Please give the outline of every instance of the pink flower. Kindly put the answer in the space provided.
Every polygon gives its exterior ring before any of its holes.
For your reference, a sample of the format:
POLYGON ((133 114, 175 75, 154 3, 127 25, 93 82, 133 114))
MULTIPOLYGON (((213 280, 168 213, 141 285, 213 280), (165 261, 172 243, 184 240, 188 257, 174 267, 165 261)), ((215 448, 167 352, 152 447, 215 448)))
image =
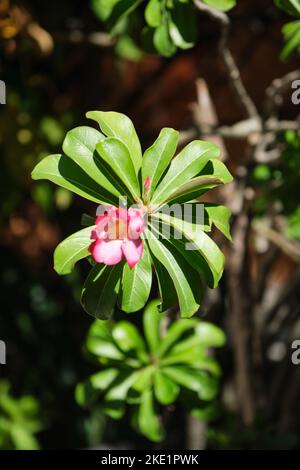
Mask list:
POLYGON ((106 206, 104 213, 97 217, 96 222, 96 227, 92 230, 91 237, 93 241, 89 248, 90 253, 96 262, 103 263, 107 265, 114 265, 118 263, 125 257, 128 264, 132 269, 136 265, 142 256, 143 252, 143 245, 141 235, 145 227, 143 215, 140 210, 132 208, 128 210, 121 208, 117 208, 113 206, 106 206))

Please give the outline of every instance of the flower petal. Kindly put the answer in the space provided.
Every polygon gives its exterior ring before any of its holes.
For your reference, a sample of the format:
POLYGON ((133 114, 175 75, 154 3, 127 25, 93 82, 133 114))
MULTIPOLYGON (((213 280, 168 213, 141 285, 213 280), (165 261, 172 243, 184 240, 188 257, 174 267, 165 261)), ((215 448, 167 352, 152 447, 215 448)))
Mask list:
POLYGON ((139 238, 145 227, 144 219, 139 210, 133 209, 129 209, 128 213, 129 215, 128 233, 130 238, 135 240, 139 238))
POLYGON ((139 240, 124 240, 122 244, 122 250, 128 264, 132 269, 138 262, 142 256, 143 252, 143 246, 142 239, 137 239, 139 240))
POLYGON ((123 257, 123 253, 121 248, 122 244, 122 240, 107 240, 109 239, 102 240, 98 240, 94 242, 90 248, 90 250, 95 261, 98 262, 103 263, 107 265, 114 265, 120 262, 123 257))

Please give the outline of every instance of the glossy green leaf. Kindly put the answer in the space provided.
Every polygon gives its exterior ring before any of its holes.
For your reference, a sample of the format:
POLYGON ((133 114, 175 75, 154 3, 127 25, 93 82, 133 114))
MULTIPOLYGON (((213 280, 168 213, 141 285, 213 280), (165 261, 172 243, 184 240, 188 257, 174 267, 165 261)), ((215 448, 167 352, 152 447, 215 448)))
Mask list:
POLYGON ((109 137, 98 143, 96 146, 97 151, 101 157, 110 168, 112 171, 111 175, 113 179, 115 176, 124 182, 125 185, 136 202, 140 199, 140 190, 138 181, 133 164, 126 146, 118 139, 111 137, 109 137))
POLYGON ((142 162, 142 154, 140 142, 133 124, 131 120, 126 115, 115 112, 92 111, 87 113, 87 117, 96 121, 99 125, 103 133, 107 136, 114 137, 121 140, 127 147, 136 172, 137 173, 141 166, 142 162))
POLYGON ((144 241, 143 248, 143 256, 134 268, 130 268, 127 263, 124 267, 122 281, 122 287, 120 295, 120 309, 127 313, 134 312, 143 308, 147 301, 150 293, 152 280, 152 272, 151 261, 148 249, 146 244, 144 241))
POLYGON ((230 220, 231 214, 230 210, 226 207, 221 205, 210 204, 206 203, 205 206, 205 211, 208 215, 210 226, 213 224, 225 235, 228 240, 231 240, 230 227, 230 220))
POLYGON ((161 371, 157 370, 154 377, 154 392, 157 400, 163 405, 168 405, 172 403, 177 399, 180 389, 177 383, 176 383, 161 371))
POLYGON ((219 148, 213 144, 200 140, 198 141, 193 141, 188 145, 173 159, 169 168, 166 174, 156 189, 153 196, 152 201, 153 206, 161 204, 169 198, 171 194, 175 192, 176 189, 186 183, 192 178, 199 174, 200 172, 206 165, 210 159, 218 157, 220 152, 219 148))
POLYGON ((92 179, 76 164, 72 160, 66 156, 61 154, 47 156, 37 164, 33 170, 31 175, 34 180, 46 179, 87 199, 97 203, 107 203, 116 205, 118 203, 118 199, 106 190, 102 188, 92 179))
POLYGON ((167 128, 163 128, 153 145, 146 150, 143 157, 142 168, 142 181, 144 182, 149 175, 151 184, 149 192, 149 196, 151 197, 158 183, 170 162, 175 153, 178 141, 179 133, 173 129, 167 128))
POLYGON ((158 308, 160 301, 158 300, 153 300, 148 303, 144 311, 143 318, 143 325, 145 337, 150 351, 152 353, 157 353, 159 347, 161 342, 160 329, 161 321, 163 316, 159 313, 158 308))
POLYGON ((167 202, 170 204, 182 203, 190 201, 198 197, 213 188, 219 185, 223 184, 222 180, 216 178, 200 176, 190 180, 181 186, 176 189, 169 197, 165 202, 167 202))
POLYGON ((165 223, 175 228, 178 233, 182 234, 189 243, 186 247, 186 251, 190 251, 192 256, 194 251, 199 251, 201 255, 205 260, 214 274, 214 278, 218 281, 222 274, 224 267, 224 256, 216 244, 203 230, 199 229, 196 225, 174 217, 172 217, 165 213, 157 213, 157 217, 165 223))
POLYGON ((122 263, 112 266, 104 265, 97 263, 90 272, 84 284, 81 299, 81 303, 86 312, 95 317, 102 320, 106 320, 110 318, 113 312, 117 297, 119 288, 121 272, 123 267, 122 263))
POLYGON ((102 172, 99 162, 99 158, 96 151, 96 144, 104 139, 106 137, 95 129, 87 126, 80 126, 82 127, 77 127, 71 130, 67 133, 63 143, 63 152, 69 157, 91 178, 102 187, 111 193, 118 197, 120 194, 115 187, 102 172))
POLYGON ((154 257, 156 257, 166 268, 174 284, 177 294, 179 302, 181 317, 190 317, 195 313, 196 313, 200 306, 199 301, 199 287, 195 273, 189 266, 179 252, 175 254, 171 245, 167 246, 166 245, 164 240, 158 240, 154 234, 150 231, 147 231, 147 238, 150 249, 154 257))
POLYGON ((56 248, 54 254, 54 268, 57 273, 62 275, 65 274, 69 274, 72 270, 76 262, 88 256, 89 254, 88 248, 91 243, 90 234, 91 236, 91 227, 87 227, 73 234, 61 242, 56 248))
POLYGON ((160 296, 160 304, 158 308, 161 313, 164 312, 175 305, 177 302, 177 296, 175 287, 173 282, 167 270, 161 262, 156 258, 152 256, 152 260, 157 278, 160 296))
POLYGON ((112 330, 110 322, 98 321, 94 321, 88 333, 86 344, 86 347, 89 352, 97 356, 114 360, 123 360, 124 355, 117 347, 112 337, 112 330))

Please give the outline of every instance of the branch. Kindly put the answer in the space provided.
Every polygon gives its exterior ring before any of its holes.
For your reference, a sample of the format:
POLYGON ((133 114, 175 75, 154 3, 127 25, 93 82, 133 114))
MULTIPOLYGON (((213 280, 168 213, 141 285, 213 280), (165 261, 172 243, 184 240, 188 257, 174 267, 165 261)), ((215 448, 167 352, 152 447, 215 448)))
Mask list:
POLYGON ((215 21, 219 23, 221 27, 221 31, 219 43, 219 52, 223 61, 227 75, 238 100, 244 109, 246 114, 250 118, 255 118, 259 123, 260 120, 258 112, 254 103, 248 93, 242 81, 239 70, 228 46, 228 39, 230 24, 229 18, 225 13, 218 10, 205 4, 200 0, 194 0, 194 4, 197 9, 205 13, 215 21))

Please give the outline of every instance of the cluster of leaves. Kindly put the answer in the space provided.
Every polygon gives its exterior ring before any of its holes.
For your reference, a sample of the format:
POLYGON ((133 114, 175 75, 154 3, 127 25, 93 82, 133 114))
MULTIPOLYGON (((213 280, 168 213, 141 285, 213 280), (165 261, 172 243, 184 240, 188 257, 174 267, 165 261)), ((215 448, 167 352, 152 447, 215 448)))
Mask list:
MULTIPOLYGON (((88 126, 78 127, 68 132, 63 143, 64 154, 51 155, 43 159, 32 172, 33 179, 47 179, 95 203, 118 206, 120 198, 127 197, 129 204, 145 205, 152 218, 143 234, 144 242, 143 257, 133 269, 122 263, 113 266, 109 266, 98 263, 94 265, 84 285, 81 302, 86 311, 100 319, 110 318, 117 300, 122 311, 129 312, 140 310, 148 301, 152 280, 152 266, 154 266, 160 288, 162 312, 175 305, 178 299, 181 317, 191 317, 200 308, 201 286, 204 280, 212 289, 218 284, 224 268, 224 256, 216 244, 207 234, 214 225, 229 238, 229 211, 226 207, 209 203, 204 205, 204 219, 202 225, 195 220, 185 221, 165 213, 163 209, 166 205, 190 203, 192 209, 196 209, 195 199, 216 186, 230 182, 232 178, 225 165, 218 159, 219 148, 209 142, 197 140, 190 143, 173 159, 178 141, 178 131, 164 127, 152 146, 142 155, 141 146, 132 122, 128 117, 120 113, 94 111, 86 114, 98 123, 102 132, 88 126), (149 175, 151 182, 150 190, 145 194, 144 182, 149 175), (186 250, 186 243, 193 243, 193 251, 186 250), (165 237, 163 228, 169 228, 170 237, 165 237)), ((77 261, 89 256, 88 248, 91 242, 90 237, 92 225, 75 233, 62 242, 57 248, 54 255, 56 271, 60 274, 69 274, 77 261)))
MULTIPOLYGON (((192 0, 149 0, 145 3, 140 0, 91 0, 91 6, 96 16, 102 21, 106 23, 111 34, 118 38, 117 47, 117 52, 131 59, 139 59, 141 52, 135 40, 135 36, 139 36, 139 32, 142 31, 142 37, 137 40, 147 52, 156 52, 163 56, 168 57, 173 56, 177 49, 188 49, 194 46, 197 36, 197 17, 192 0)), ((204 3, 224 11, 228 10, 236 4, 236 0, 204 0, 204 3)))
MULTIPOLYGON (((285 41, 285 45, 281 52, 281 57, 284 61, 289 57, 292 52, 296 51, 300 52, 300 19, 289 22, 283 26, 283 33, 285 41)), ((280 8, 290 15, 300 18, 300 0, 275 0, 275 4, 280 8)))
POLYGON ((280 138, 279 145, 283 145, 282 158, 271 165, 262 164, 255 166, 252 176, 257 189, 257 196, 254 202, 254 208, 257 215, 265 215, 270 209, 282 215, 286 220, 286 234, 289 238, 300 239, 300 207, 299 202, 295 196, 299 191, 300 165, 300 138, 297 132, 293 131, 287 131, 280 138))
POLYGON ((10 387, 7 381, 2 380, 0 383, 0 449, 8 450, 12 449, 21 450, 36 450, 40 448, 37 440, 35 434, 41 430, 41 426, 39 405, 34 397, 25 395, 18 399, 13 397, 10 392, 10 387))
POLYGON ((87 336, 86 347, 102 366, 102 370, 94 374, 76 387, 76 398, 79 405, 89 406, 100 400, 102 408, 106 415, 114 419, 119 419, 123 417, 128 406, 132 412, 132 426, 153 441, 163 440, 164 432, 160 417, 160 408, 178 402, 194 416, 200 419, 210 419, 217 414, 217 406, 214 400, 218 391, 218 380, 220 376, 220 369, 218 363, 208 355, 207 347, 222 347, 225 341, 224 333, 213 324, 196 319, 181 319, 173 323, 162 335, 162 317, 157 308, 159 301, 152 301, 146 306, 143 318, 144 339, 135 326, 127 321, 122 321, 115 324, 97 321, 93 323, 87 336))

